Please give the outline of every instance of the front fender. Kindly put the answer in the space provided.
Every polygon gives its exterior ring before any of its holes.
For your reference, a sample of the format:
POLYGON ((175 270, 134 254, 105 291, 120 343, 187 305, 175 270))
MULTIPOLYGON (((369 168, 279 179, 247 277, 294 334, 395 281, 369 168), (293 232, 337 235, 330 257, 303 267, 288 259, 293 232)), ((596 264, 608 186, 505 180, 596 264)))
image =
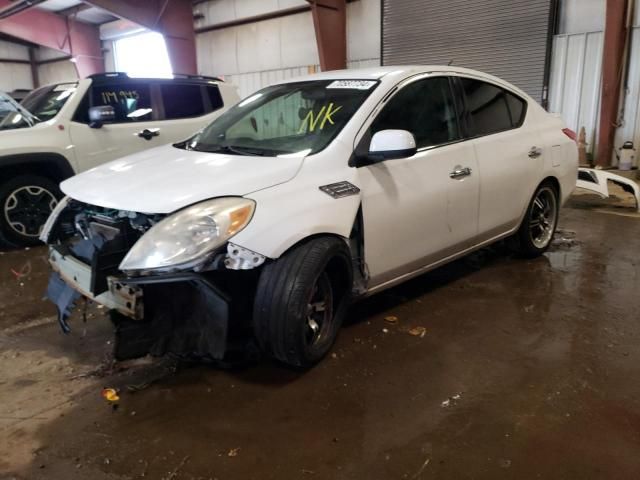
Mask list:
MULTIPOLYGON (((360 192, 336 199, 320 190, 320 185, 317 180, 306 182, 293 181, 251 194, 248 197, 256 201, 256 210, 250 224, 241 232, 232 239, 233 243, 272 259, 278 258, 291 247, 306 238, 321 234, 328 234, 348 238, 350 234, 361 202, 360 192)), ((341 181, 345 179, 336 179, 325 184, 341 181)))

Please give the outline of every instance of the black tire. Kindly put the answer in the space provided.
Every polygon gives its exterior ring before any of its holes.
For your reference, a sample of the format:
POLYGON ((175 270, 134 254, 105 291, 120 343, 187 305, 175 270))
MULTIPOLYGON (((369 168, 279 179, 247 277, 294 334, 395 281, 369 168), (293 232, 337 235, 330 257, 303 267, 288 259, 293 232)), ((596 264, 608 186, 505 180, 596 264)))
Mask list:
POLYGON ((253 314, 253 331, 262 352, 290 366, 306 369, 318 363, 328 352, 335 341, 351 297, 352 277, 350 252, 345 242, 335 237, 318 237, 295 247, 277 260, 265 266, 261 273, 257 288, 253 314))
POLYGON ((556 186, 550 182, 543 182, 536 190, 530 202, 521 224, 518 230, 511 239, 510 246, 521 256, 527 258, 534 258, 543 254, 550 246, 557 227, 559 212, 559 195, 556 186))
POLYGON ((56 183, 45 177, 27 174, 14 177, 0 184, 0 242, 10 247, 25 246, 31 246, 41 244, 38 238, 41 229, 53 208, 62 195, 56 183))

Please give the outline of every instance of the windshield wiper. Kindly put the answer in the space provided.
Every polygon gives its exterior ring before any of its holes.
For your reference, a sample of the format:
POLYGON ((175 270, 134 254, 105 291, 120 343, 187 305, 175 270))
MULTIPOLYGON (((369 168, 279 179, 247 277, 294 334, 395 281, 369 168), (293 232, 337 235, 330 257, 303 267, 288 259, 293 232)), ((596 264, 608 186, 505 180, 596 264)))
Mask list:
POLYGON ((265 156, 266 152, 262 150, 256 149, 249 147, 236 146, 228 145, 214 145, 210 147, 200 146, 196 145, 193 150, 206 152, 211 153, 225 153, 239 155, 265 156))

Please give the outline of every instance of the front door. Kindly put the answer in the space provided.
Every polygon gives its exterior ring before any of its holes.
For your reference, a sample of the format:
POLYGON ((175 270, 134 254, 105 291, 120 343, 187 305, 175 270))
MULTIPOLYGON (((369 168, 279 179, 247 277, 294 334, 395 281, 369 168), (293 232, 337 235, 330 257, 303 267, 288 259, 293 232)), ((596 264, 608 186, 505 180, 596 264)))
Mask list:
POLYGON ((152 100, 151 85, 147 82, 110 82, 106 84, 97 84, 92 86, 70 125, 70 134, 77 156, 80 169, 85 170, 114 159, 169 142, 163 136, 158 109, 152 100), (103 125, 99 128, 93 128, 89 126, 88 112, 89 106, 103 106, 108 105, 114 108, 116 116, 114 121, 103 125))
POLYGON ((468 247, 477 234, 477 210, 479 190, 479 178, 473 145, 462 140, 448 77, 433 77, 413 80, 401 87, 373 121, 369 128, 372 135, 381 130, 394 129, 406 130, 414 134, 418 151, 413 157, 386 161, 359 168, 365 236, 365 258, 370 274, 371 288, 447 257, 468 247))

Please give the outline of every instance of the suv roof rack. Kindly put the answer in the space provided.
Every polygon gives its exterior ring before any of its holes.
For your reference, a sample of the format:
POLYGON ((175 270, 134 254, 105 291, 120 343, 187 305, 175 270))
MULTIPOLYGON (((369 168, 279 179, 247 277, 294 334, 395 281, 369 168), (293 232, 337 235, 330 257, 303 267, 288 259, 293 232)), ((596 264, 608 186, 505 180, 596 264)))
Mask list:
MULTIPOLYGON (((89 75, 87 78, 102 80, 103 79, 111 79, 115 78, 130 79, 147 79, 167 80, 171 79, 169 78, 142 77, 130 77, 127 73, 123 72, 105 72, 89 75)), ((204 80, 224 82, 224 80, 218 77, 211 76, 186 74, 174 73, 173 78, 189 79, 198 80, 204 80)))

